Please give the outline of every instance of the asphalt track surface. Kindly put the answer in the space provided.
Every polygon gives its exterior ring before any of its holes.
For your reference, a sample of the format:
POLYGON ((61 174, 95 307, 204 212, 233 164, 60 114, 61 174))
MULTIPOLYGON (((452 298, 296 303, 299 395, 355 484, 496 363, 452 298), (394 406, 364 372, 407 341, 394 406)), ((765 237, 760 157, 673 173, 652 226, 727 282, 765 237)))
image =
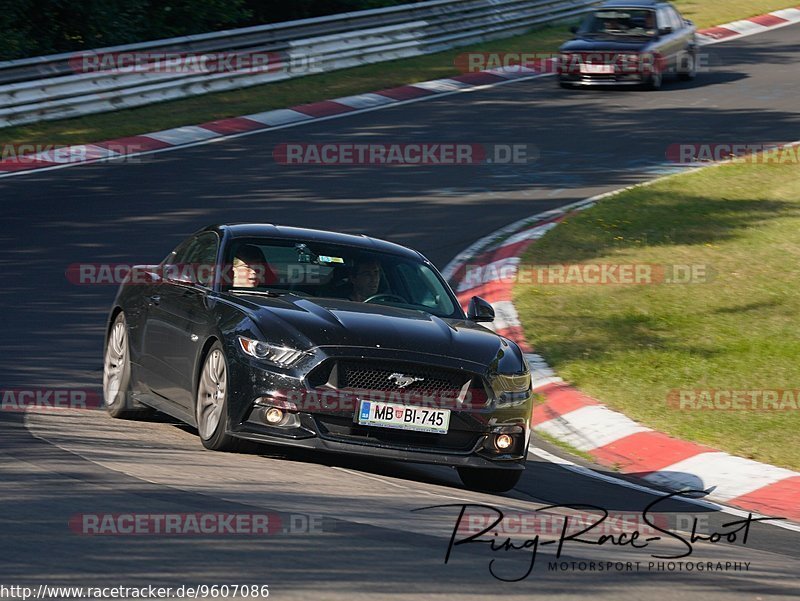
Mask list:
MULTIPOLYGON (((212 222, 259 221, 368 233, 420 249, 441 267, 474 240, 519 218, 652 177, 662 170, 669 143, 787 141, 800 138, 798 25, 706 48, 713 66, 694 83, 670 82, 663 91, 562 91, 549 77, 146 157, 140 164, 96 164, 0 180, 2 204, 2 328, 0 378, 3 387, 100 387, 103 326, 115 287, 71 285, 63 275, 68 264, 86 262, 156 262, 190 232, 212 222), (330 141, 516 143, 536 145, 541 157, 530 165, 436 166, 422 167, 280 166, 271 157, 278 143, 330 141)), ((517 598, 752 599, 798 596, 799 533, 762 524, 753 525, 747 546, 698 542, 689 560, 750 562, 748 572, 647 571, 651 553, 669 555, 684 547, 672 538, 646 550, 573 543, 564 548, 563 561, 641 561, 641 572, 548 571, 555 548, 543 546, 531 577, 516 583, 499 582, 488 573, 489 561, 497 555, 496 572, 510 578, 523 574, 531 556, 520 552, 492 553, 483 545, 457 546, 447 566, 443 561, 457 509, 411 512, 425 506, 452 503, 485 503, 525 513, 556 503, 593 503, 614 512, 637 513, 655 499, 653 495, 582 476, 533 457, 517 490, 503 496, 465 492, 451 469, 311 455, 265 448, 242 456, 204 452, 193 431, 166 418, 147 423, 113 421, 101 413, 66 412, 20 415, 0 411, 0 542, 0 584, 68 583, 74 585, 269 584, 272 597, 289 599, 482 598, 496 594, 517 598), (293 514, 311 515, 317 526, 313 532, 261 536, 88 536, 74 533, 67 524, 77 513, 276 512, 288 524, 293 514)), ((665 509, 685 515, 698 507, 675 501, 665 509)), ((728 514, 706 513, 711 525, 739 519, 728 514)))

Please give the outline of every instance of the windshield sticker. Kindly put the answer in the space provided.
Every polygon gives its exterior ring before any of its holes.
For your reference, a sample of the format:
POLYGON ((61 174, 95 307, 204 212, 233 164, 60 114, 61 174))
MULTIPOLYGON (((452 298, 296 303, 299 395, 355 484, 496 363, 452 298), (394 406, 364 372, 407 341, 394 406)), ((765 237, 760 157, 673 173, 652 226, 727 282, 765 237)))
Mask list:
POLYGON ((319 255, 318 258, 318 263, 337 263, 342 264, 345 262, 343 258, 339 257, 319 255))

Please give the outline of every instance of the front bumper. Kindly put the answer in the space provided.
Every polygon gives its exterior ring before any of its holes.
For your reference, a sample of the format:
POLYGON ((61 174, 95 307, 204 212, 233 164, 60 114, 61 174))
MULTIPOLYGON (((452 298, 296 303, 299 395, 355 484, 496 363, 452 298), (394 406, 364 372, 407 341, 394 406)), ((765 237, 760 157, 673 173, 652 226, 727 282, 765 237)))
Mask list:
MULTIPOLYGON (((508 455, 491 458, 481 454, 483 440, 467 453, 461 453, 454 451, 435 452, 429 448, 405 447, 398 445, 361 442, 344 442, 319 433, 305 437, 296 437, 272 433, 258 432, 252 426, 235 429, 229 433, 234 437, 255 442, 325 452, 425 464, 444 465, 454 467, 490 468, 513 470, 524 470, 525 456, 508 455)), ((313 420, 310 414, 300 414, 302 421, 313 420)))
POLYGON ((648 77, 639 74, 601 75, 571 74, 559 74, 559 81, 564 84, 576 86, 635 86, 644 84, 648 81, 648 77))
MULTIPOLYGON (((385 459, 460 467, 493 468, 516 470, 523 469, 530 437, 532 394, 510 406, 498 406, 494 389, 507 378, 501 376, 484 380, 490 394, 487 398, 470 406, 451 407, 450 428, 446 434, 426 433, 358 424, 354 419, 359 399, 333 407, 312 407, 284 408, 293 418, 284 424, 270 425, 265 419, 266 407, 279 406, 281 397, 276 391, 308 391, 308 380, 325 362, 353 360, 352 350, 327 349, 292 373, 273 370, 238 356, 230 364, 232 385, 229 400, 229 434, 238 438, 262 443, 308 449, 326 452, 377 457, 385 459), (510 433, 515 441, 510 448, 501 451, 494 444, 496 434, 510 433)), ((370 358, 408 366, 413 358, 421 366, 426 358, 417 353, 372 351, 370 358)), ((439 367, 477 375, 477 365, 442 358, 439 367)))

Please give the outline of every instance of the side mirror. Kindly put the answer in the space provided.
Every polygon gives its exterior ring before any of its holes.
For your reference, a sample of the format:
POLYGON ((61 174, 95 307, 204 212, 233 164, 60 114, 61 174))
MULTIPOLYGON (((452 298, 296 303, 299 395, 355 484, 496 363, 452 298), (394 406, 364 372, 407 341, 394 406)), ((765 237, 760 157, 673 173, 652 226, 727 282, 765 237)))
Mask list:
POLYGON ((570 27, 569 30, 572 34, 577 34, 579 30, 579 27, 575 25, 574 25, 570 27))
POLYGON ((673 29, 671 26, 667 26, 659 29, 659 35, 668 35, 673 33, 673 29))
POLYGON ((162 275, 163 281, 168 283, 185 286, 196 286, 196 281, 192 278, 192 274, 187 270, 186 266, 178 264, 172 265, 164 265, 162 275))
POLYGON ((477 296, 473 296, 469 303, 467 315, 468 319, 475 322, 494 322, 495 314, 493 307, 485 300, 477 296))
POLYGON ((162 278, 160 274, 160 265, 134 265, 131 270, 127 280, 133 283, 142 284, 158 284, 162 282, 162 278))
POLYGON ((176 274, 165 277, 164 280, 169 283, 174 284, 185 286, 189 286, 194 287, 197 283, 190 278, 184 275, 180 274, 176 274))

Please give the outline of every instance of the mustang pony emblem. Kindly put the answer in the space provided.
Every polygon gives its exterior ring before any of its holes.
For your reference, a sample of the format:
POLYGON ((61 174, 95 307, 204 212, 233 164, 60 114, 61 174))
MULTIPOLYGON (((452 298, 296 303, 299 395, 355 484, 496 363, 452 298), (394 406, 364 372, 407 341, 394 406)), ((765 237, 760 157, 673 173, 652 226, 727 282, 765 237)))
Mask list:
POLYGON ((387 377, 389 380, 395 382, 399 388, 404 388, 416 382, 425 380, 421 377, 408 376, 400 373, 393 373, 387 377))

